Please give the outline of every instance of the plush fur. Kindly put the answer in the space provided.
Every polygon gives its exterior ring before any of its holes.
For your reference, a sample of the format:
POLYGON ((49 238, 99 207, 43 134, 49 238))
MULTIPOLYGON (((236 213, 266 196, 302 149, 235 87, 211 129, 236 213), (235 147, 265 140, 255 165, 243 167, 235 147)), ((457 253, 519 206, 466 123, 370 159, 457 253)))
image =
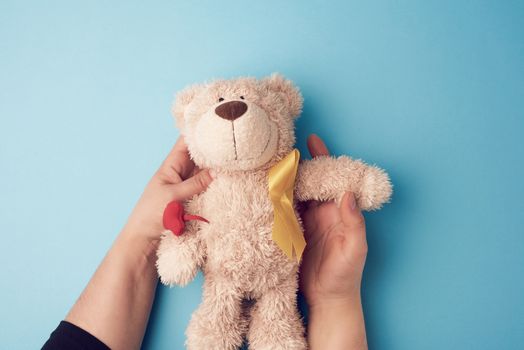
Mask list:
MULTIPOLYGON (((298 264, 288 258, 272 240, 273 209, 268 193, 268 170, 290 152, 295 145, 294 120, 301 112, 302 98, 298 89, 289 81, 276 74, 264 79, 245 78, 215 81, 189 87, 177 95, 173 110, 178 125, 185 138, 191 156, 197 167, 215 169, 215 179, 205 192, 186 203, 186 212, 203 216, 210 223, 188 222, 184 234, 178 237, 167 231, 163 233, 158 252, 157 268, 162 283, 169 285, 185 285, 193 279, 198 269, 202 269, 205 276, 202 303, 193 315, 187 330, 187 348, 191 350, 221 350, 238 349, 246 335, 251 350, 281 349, 302 350, 307 348, 302 321, 297 310, 296 301, 298 264), (244 115, 232 121, 221 118, 216 114, 215 108, 230 101, 241 101, 248 105, 244 115)), ((391 196, 391 187, 387 174, 378 168, 344 156, 335 158, 325 156, 302 162, 299 166, 294 194, 298 201, 317 200, 339 200, 345 191, 354 191, 360 207, 365 210, 378 209, 391 196)))

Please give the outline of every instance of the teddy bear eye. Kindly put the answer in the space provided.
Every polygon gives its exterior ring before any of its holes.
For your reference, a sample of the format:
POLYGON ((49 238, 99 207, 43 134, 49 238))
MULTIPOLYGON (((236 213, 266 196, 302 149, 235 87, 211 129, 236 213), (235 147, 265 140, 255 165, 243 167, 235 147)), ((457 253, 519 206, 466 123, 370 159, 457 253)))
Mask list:
POLYGON ((220 102, 224 101, 224 98, 220 97, 218 100, 218 102, 220 102))
POLYGON ((240 99, 244 100, 244 96, 240 96, 240 99))

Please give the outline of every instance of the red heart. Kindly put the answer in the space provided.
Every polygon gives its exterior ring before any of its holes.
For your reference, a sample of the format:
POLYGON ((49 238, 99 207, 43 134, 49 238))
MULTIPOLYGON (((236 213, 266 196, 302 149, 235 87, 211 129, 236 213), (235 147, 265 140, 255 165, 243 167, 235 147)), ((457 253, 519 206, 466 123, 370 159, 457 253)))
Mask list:
POLYGON ((179 202, 175 201, 171 201, 166 207, 163 214, 163 224, 164 228, 173 232, 176 236, 180 236, 183 232, 185 227, 185 221, 193 220, 197 220, 209 223, 209 221, 202 217, 195 215, 185 214, 183 205, 179 202))

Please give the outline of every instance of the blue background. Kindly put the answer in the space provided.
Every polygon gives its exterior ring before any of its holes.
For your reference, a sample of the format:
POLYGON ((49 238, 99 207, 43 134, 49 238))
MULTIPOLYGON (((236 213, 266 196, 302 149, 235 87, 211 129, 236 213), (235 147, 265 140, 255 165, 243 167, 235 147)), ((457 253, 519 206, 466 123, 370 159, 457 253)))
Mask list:
MULTIPOLYGON (((276 70, 297 82, 305 97, 305 110, 297 125, 298 144, 303 151, 306 136, 313 131, 324 137, 333 152, 359 157, 388 169, 396 188, 392 203, 379 212, 368 214, 369 256, 364 278, 363 295, 370 348, 380 349, 518 349, 524 342, 524 162, 524 1, 268 1, 253 3, 246 1, 82 2, 0 1, 0 284, 0 342, 5 349, 38 348, 72 305, 121 228, 145 184, 178 136, 169 112, 173 94, 188 84, 215 77, 264 76, 276 70)), ((186 289, 160 287, 143 348, 150 349, 182 348, 185 325, 200 299, 201 277, 186 289)))

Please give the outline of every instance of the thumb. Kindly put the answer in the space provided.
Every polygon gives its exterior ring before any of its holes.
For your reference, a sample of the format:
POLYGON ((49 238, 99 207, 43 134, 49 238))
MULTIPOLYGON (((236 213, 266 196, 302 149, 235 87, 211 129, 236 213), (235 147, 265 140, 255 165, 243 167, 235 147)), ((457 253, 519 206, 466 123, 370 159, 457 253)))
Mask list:
POLYGON ((342 198, 340 205, 340 215, 343 223, 348 229, 351 235, 357 238, 366 239, 366 230, 364 217, 362 213, 357 205, 356 200, 353 193, 347 191, 342 198))
POLYGON ((200 193, 204 191, 213 180, 213 178, 209 171, 210 170, 202 170, 193 176, 177 184, 173 185, 174 200, 179 201, 183 201, 189 199, 195 195, 200 193))

